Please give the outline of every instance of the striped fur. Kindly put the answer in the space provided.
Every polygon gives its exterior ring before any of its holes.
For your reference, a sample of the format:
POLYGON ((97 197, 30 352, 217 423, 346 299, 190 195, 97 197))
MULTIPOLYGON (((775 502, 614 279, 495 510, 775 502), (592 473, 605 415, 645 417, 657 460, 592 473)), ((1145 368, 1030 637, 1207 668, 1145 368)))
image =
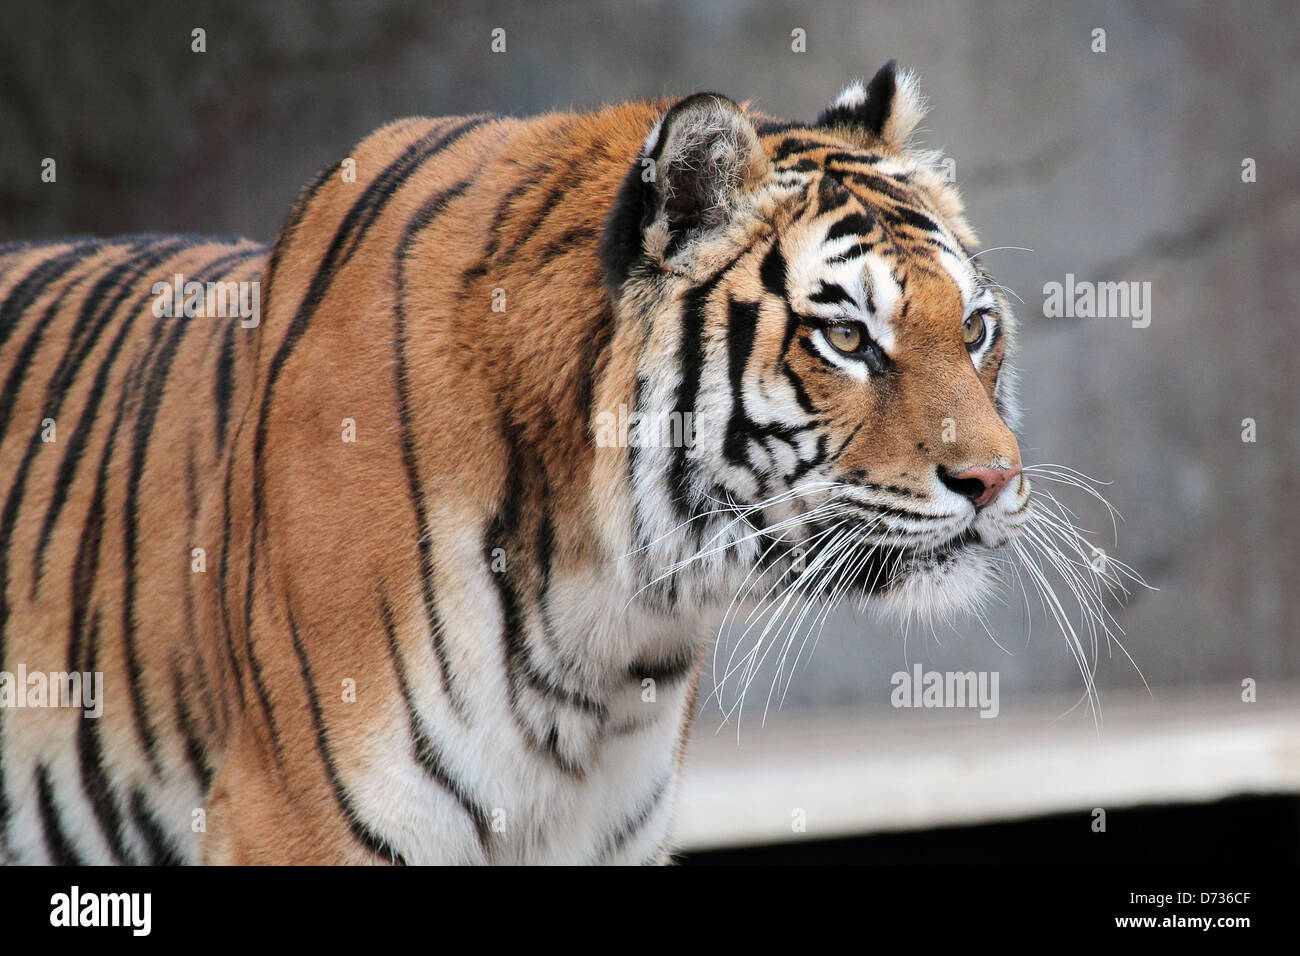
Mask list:
POLYGON ((957 196, 906 142, 921 109, 914 85, 887 67, 868 88, 852 88, 815 124, 778 123, 713 94, 524 120, 483 117, 405 120, 380 129, 353 150, 355 183, 331 165, 304 190, 273 246, 166 237, 65 241, 0 249, 0 668, 104 673, 104 716, 66 709, 0 709, 0 855, 11 861, 73 863, 640 863, 667 859, 675 789, 706 643, 734 595, 786 579, 791 548, 830 562, 832 520, 880 546, 834 581, 898 608, 968 606, 987 584, 987 546, 1011 536, 1030 491, 1024 480, 979 514, 941 479, 973 465, 1019 465, 1005 357, 1014 330, 1008 306, 978 267, 957 196), (154 316, 150 288, 177 273, 196 281, 261 282, 261 322, 154 316), (694 442, 601 441, 600 430, 620 413, 641 415, 631 434, 649 440, 654 416, 692 416, 694 442), (848 358, 829 345, 828 328, 847 320, 871 334, 873 350, 848 358), (989 331, 977 350, 963 346, 962 319, 978 312, 989 331), (192 571, 193 548, 205 549, 206 570, 192 571), (56 421, 56 441, 42 441, 43 420, 56 421))

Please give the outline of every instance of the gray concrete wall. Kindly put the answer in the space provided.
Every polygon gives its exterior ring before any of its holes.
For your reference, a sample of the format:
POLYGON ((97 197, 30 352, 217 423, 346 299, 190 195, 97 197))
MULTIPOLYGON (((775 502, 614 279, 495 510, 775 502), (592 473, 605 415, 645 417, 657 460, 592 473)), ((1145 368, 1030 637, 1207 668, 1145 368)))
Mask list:
MULTIPOLYGON (((300 185, 378 123, 403 115, 492 111, 521 114, 594 105, 627 97, 715 89, 779 115, 810 117, 852 77, 868 74, 890 56, 919 71, 933 105, 923 139, 950 152, 984 245, 1033 248, 988 253, 984 261, 1021 299, 1025 459, 1066 464, 1113 482, 1106 493, 1127 518, 1114 549, 1158 588, 1115 610, 1130 651, 1157 692, 1191 684, 1233 698, 1248 675, 1263 688, 1300 678, 1300 425, 1300 276, 1300 162, 1296 155, 1300 14, 1294 1, 1154 3, 898 3, 649 2, 609 4, 263 2, 231 14, 210 3, 47 3, 7 12, 0 40, 0 238, 153 230, 271 236, 300 185), (1151 282, 1152 323, 1045 317, 1043 287, 1069 273, 1079 278, 1151 282), (40 160, 58 158, 58 183, 39 182, 40 160), (489 32, 507 29, 507 53, 490 53, 489 32), (189 50, 193 27, 207 30, 207 53, 189 50), (807 53, 791 52, 791 29, 807 30, 807 53), (1257 161, 1257 183, 1241 181, 1245 156, 1257 161), (1256 420, 1258 441, 1242 443, 1241 421, 1256 420), (1093 28, 1106 30, 1106 53, 1091 51, 1093 28)), ((910 630, 906 659, 942 669, 998 669, 1005 710, 1027 691, 1080 691, 1082 682, 1059 634, 1034 601, 1030 636, 1009 590, 1010 606, 988 616, 1006 656, 975 622, 910 630)), ((899 629, 838 613, 786 704, 888 706, 888 675, 904 663, 899 629)), ((1100 662, 1100 691, 1141 686, 1133 666, 1117 652, 1100 662)), ((1101 511, 1073 494, 1086 527, 1110 530, 1101 511)))

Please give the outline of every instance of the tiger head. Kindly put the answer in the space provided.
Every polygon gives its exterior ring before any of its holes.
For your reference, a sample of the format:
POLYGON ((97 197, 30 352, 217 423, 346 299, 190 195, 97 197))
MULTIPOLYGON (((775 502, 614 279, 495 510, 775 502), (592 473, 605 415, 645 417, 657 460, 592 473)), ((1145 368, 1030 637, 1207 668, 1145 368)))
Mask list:
POLYGON ((1006 360, 1014 337, 1013 316, 1003 293, 975 261, 976 240, 955 190, 944 181, 937 154, 914 150, 907 141, 925 111, 914 79, 889 63, 865 87, 854 83, 810 126, 762 118, 719 94, 697 94, 674 104, 650 133, 625 180, 605 229, 602 257, 616 316, 640 329, 634 401, 636 420, 627 467, 636 498, 633 538, 645 567, 669 600, 735 590, 737 569, 751 581, 792 574, 824 597, 857 593, 902 609, 947 610, 979 603, 996 561, 989 551, 1008 542, 1026 522, 1030 491, 1012 428, 1016 418, 1013 375, 1006 360))

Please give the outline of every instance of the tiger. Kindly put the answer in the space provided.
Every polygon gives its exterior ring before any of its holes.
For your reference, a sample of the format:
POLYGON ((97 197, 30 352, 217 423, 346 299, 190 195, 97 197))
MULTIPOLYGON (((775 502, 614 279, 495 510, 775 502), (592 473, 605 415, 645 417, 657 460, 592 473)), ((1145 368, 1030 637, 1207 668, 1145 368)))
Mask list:
POLYGON ((711 638, 732 607, 792 583, 827 601, 850 595, 885 608, 930 612, 977 607, 992 585, 997 550, 1021 533, 1031 498, 1015 435, 1014 318, 1002 290, 980 266, 958 192, 913 134, 926 109, 915 75, 889 61, 868 83, 854 82, 812 122, 781 121, 715 92, 619 103, 584 112, 405 119, 380 128, 306 185, 273 242, 156 235, 13 243, 0 252, 0 857, 10 864, 669 864, 683 761, 711 638), (259 308, 235 313, 230 304, 251 287, 259 308))

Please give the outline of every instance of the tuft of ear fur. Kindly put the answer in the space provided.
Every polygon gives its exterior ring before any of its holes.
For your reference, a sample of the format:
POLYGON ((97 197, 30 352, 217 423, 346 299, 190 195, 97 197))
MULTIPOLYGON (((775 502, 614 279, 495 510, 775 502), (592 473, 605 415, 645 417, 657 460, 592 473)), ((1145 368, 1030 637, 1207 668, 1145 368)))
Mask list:
POLYGON ((926 106, 915 73, 899 71, 895 60, 890 60, 875 75, 866 87, 859 81, 852 82, 818 118, 816 127, 846 129, 857 136, 901 150, 907 146, 908 141, 926 112, 926 106))
POLYGON ((626 278, 634 262, 643 255, 664 259, 695 239, 728 224, 741 205, 746 192, 761 183, 769 171, 769 162, 753 125, 741 106, 717 93, 697 93, 675 103, 650 132, 616 199, 602 239, 601 254, 609 287, 615 291, 626 278))

